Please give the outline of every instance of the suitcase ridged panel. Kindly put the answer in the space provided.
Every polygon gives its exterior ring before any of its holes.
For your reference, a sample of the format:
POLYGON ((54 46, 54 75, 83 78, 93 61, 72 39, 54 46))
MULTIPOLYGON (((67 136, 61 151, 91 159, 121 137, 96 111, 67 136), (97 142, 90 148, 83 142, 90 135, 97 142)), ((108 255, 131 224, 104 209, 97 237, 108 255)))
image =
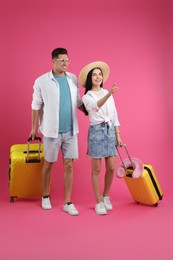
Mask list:
MULTIPOLYGON (((157 203, 160 198, 159 197, 148 172, 145 168, 142 175, 140 178, 133 179, 135 178, 125 176, 132 173, 132 170, 129 170, 128 168, 127 172, 124 177, 126 184, 132 197, 136 202, 147 205, 153 205, 157 203)), ((160 193, 162 195, 163 193, 161 189, 160 185, 158 181, 153 168, 151 165, 146 164, 143 166, 146 166, 151 170, 152 174, 153 177, 156 183, 160 193)))
MULTIPOLYGON (((9 182, 10 196, 12 197, 16 197, 21 198, 28 197, 41 196, 42 194, 42 176, 41 172, 44 160, 44 154, 43 145, 41 145, 40 162, 26 162, 27 153, 26 155, 27 147, 27 145, 25 144, 13 145, 10 150, 10 163, 9 182)), ((38 157, 38 144, 30 144, 30 149, 31 153, 29 157, 29 159, 37 159, 38 157)))

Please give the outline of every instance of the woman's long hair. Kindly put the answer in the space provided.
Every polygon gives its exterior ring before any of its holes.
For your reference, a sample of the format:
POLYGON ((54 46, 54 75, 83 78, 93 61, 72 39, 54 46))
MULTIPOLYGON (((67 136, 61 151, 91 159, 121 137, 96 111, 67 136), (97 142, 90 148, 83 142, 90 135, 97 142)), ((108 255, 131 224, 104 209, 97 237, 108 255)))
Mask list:
MULTIPOLYGON (((92 76, 93 72, 95 69, 99 69, 101 72, 103 77, 103 73, 101 69, 99 68, 94 68, 90 71, 89 72, 86 79, 85 89, 85 93, 83 94, 85 94, 90 90, 92 89, 92 76)), ((88 115, 88 113, 84 105, 83 106, 85 115, 88 115)), ((103 81, 100 86, 101 87, 103 87, 103 81)))

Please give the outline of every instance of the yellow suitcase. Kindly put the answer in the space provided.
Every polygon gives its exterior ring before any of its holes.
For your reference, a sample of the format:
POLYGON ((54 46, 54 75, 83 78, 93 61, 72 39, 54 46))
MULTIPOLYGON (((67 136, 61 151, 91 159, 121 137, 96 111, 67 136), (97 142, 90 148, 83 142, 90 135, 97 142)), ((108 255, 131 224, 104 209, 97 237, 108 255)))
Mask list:
MULTIPOLYGON (((124 168, 124 179, 130 193, 134 201, 141 204, 157 206, 159 200, 162 200, 163 196, 163 192, 155 173, 155 172, 151 164, 144 164, 143 167, 144 168, 142 172, 140 177, 136 178, 133 178, 133 174, 134 168, 132 167, 133 163, 133 158, 131 158, 126 147, 126 145, 123 145, 128 155, 129 161, 131 161, 131 166, 126 169, 123 165, 124 168)), ((122 166, 123 164, 124 166, 123 161, 118 148, 117 149, 118 153, 122 162, 122 166)))
POLYGON ((36 137, 34 142, 31 144, 31 138, 28 139, 28 143, 24 144, 16 144, 11 146, 10 151, 10 160, 9 177, 9 181, 10 201, 14 203, 14 198, 25 198, 38 196, 42 196, 42 170, 44 159, 44 150, 43 145, 41 142, 41 138, 36 137))

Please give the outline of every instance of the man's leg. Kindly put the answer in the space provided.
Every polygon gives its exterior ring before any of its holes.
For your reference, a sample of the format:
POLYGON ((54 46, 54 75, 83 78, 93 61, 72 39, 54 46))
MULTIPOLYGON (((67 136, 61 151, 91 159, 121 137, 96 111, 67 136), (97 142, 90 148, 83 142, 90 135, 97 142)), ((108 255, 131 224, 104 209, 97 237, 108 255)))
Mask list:
POLYGON ((42 208, 48 210, 46 209, 51 209, 52 207, 50 201, 50 184, 52 168, 54 163, 50 162, 47 162, 45 159, 42 171, 42 208))
POLYGON ((73 160, 71 159, 65 159, 63 160, 64 166, 64 188, 65 196, 64 200, 65 200, 64 202, 65 204, 71 201, 71 197, 73 181, 73 160))
POLYGON ((54 163, 52 162, 47 162, 45 159, 42 171, 42 195, 44 196, 49 195, 50 191, 50 184, 52 169, 54 163))
POLYGON ((67 132, 69 133, 64 134, 63 139, 64 137, 64 141, 62 145, 62 149, 64 170, 64 204, 63 209, 71 215, 78 215, 79 213, 77 209, 76 209, 74 205, 71 201, 72 188, 73 184, 73 161, 78 158, 78 144, 77 135, 73 136, 71 132, 67 132))
POLYGON ((78 210, 76 209, 74 205, 71 201, 71 197, 73 181, 73 159, 69 159, 65 158, 63 162, 64 162, 64 190, 65 194, 63 210, 69 214, 73 216, 75 216, 79 214, 78 210))

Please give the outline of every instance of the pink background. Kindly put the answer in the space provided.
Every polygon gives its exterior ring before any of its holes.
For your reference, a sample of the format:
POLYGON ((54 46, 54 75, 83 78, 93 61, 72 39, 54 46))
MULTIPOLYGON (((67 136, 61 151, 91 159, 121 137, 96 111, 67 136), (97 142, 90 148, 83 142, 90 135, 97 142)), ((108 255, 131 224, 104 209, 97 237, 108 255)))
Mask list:
MULTIPOLYGON (((6 180, 8 165, 9 149, 12 144, 19 143, 25 143, 29 135, 31 124, 31 97, 35 78, 51 69, 50 53, 56 47, 61 46, 68 49, 71 63, 68 69, 78 75, 81 69, 86 63, 96 60, 103 60, 109 64, 111 71, 110 77, 104 87, 109 88, 114 81, 119 87, 119 92, 115 95, 115 99, 121 124, 121 137, 126 144, 132 156, 140 157, 145 162, 152 163, 166 191, 172 190, 172 184, 173 176, 170 172, 173 127, 172 122, 172 77, 173 39, 172 32, 173 28, 172 9, 171 1, 142 1, 134 0, 118 1, 114 0, 102 1, 63 1, 63 5, 56 1, 31 1, 15 0, 4 2, 1 8, 0 22, 2 27, 0 55, 1 59, 1 93, 0 112, 1 128, 0 143, 1 165, 1 184, 6 180)), ((79 112, 79 125, 80 129, 79 140, 80 159, 76 164, 77 171, 76 184, 85 193, 90 185, 90 168, 89 160, 86 156, 86 139, 89 119, 79 112)), ((61 167, 59 162, 56 167, 61 167)), ((81 96, 84 90, 81 88, 81 96)))
MULTIPOLYGON (((152 163, 164 192, 165 200, 170 198, 173 194, 173 175, 171 169, 173 140, 172 136, 173 126, 172 78, 173 58, 173 10, 172 1, 166 0, 103 0, 97 1, 65 0, 61 2, 56 0, 42 1, 8 0, 2 2, 0 10, 1 38, 0 44, 1 70, 0 120, 1 124, 0 145, 1 160, 0 165, 0 198, 8 202, 8 182, 9 150, 11 145, 18 143, 26 143, 31 127, 31 102, 34 79, 51 69, 51 51, 58 46, 68 48, 70 61, 69 70, 77 75, 86 63, 97 60, 101 60, 109 63, 111 74, 104 88, 109 88, 115 81, 119 87, 119 92, 114 95, 121 125, 121 137, 127 145, 131 156, 138 157, 146 163, 152 163)), ((90 200, 94 205, 94 199, 91 187, 90 168, 90 159, 86 156, 88 120, 79 110, 79 145, 80 159, 75 162, 75 175, 73 195, 75 201, 80 197, 81 202, 90 200)), ((52 179, 52 196, 63 198, 63 180, 61 156, 54 169, 52 179)), ((116 177, 112 189, 112 194, 117 191, 121 194, 125 193, 125 188, 116 177)), ((80 87, 82 97, 84 90, 80 87)))

